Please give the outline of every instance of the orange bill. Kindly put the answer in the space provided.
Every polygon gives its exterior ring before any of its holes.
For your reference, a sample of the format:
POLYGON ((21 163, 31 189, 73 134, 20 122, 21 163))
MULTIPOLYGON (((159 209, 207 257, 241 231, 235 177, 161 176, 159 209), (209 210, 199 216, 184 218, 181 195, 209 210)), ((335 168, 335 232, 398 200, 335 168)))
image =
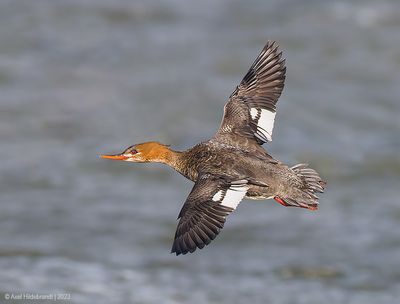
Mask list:
POLYGON ((129 157, 119 154, 117 155, 100 155, 100 157, 105 159, 120 160, 125 160, 129 158, 129 157))

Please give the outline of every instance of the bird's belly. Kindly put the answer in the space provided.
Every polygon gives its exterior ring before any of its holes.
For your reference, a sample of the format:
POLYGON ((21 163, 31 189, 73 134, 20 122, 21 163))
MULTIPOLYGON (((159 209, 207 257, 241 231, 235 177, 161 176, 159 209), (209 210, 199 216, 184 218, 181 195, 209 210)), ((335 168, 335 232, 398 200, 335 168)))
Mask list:
POLYGON ((254 186, 252 186, 247 192, 245 198, 255 200, 263 200, 272 198, 276 195, 270 191, 273 190, 268 187, 254 186))
POLYGON ((263 200, 270 199, 274 198, 274 195, 270 196, 250 196, 246 195, 245 197, 246 199, 257 200, 263 200))

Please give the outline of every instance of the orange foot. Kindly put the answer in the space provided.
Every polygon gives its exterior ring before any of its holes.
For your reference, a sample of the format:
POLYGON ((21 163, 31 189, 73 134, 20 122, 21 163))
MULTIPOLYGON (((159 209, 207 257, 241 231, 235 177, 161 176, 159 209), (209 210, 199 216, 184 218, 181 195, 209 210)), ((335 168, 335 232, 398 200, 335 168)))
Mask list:
POLYGON ((276 201, 280 204, 284 206, 291 206, 288 204, 279 197, 277 196, 275 196, 274 199, 276 201))
POLYGON ((274 199, 276 201, 280 204, 287 207, 297 207, 304 208, 309 210, 314 211, 318 209, 318 205, 315 204, 311 205, 304 203, 300 203, 293 201, 296 204, 290 204, 284 201, 284 200, 277 196, 275 196, 274 199))

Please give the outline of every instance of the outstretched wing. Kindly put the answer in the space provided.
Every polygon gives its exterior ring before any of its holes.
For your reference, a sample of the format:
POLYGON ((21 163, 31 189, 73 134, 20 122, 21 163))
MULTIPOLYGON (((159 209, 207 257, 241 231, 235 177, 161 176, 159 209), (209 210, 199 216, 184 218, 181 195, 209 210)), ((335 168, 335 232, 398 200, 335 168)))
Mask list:
POLYGON ((283 90, 286 70, 285 65, 285 61, 282 57, 282 53, 278 49, 278 45, 274 42, 268 41, 261 53, 260 53, 240 84, 231 95, 229 100, 224 109, 224 116, 220 128, 215 137, 225 141, 238 141, 238 137, 244 137, 261 145, 266 142, 272 140, 272 133, 276 111, 276 103, 283 90))
POLYGON ((202 248, 207 245, 217 236, 224 225, 226 218, 237 206, 244 197, 248 189, 247 180, 235 180, 237 181, 228 180, 224 177, 216 176, 209 174, 204 174, 199 176, 194 186, 182 208, 178 217, 179 221, 176 232, 171 252, 177 255, 195 251, 198 248, 202 248))

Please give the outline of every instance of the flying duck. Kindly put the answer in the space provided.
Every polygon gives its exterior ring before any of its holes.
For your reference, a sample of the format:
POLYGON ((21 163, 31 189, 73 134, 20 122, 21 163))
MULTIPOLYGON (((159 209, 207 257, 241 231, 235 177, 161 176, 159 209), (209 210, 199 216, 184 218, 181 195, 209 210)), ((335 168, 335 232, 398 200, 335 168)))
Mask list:
POLYGON ((212 138, 184 151, 174 151, 167 146, 157 142, 147 142, 130 146, 120 154, 112 155, 101 155, 102 158, 142 163, 149 162, 164 163, 195 183, 181 210, 171 252, 177 255, 192 252, 209 244, 219 233, 223 227, 227 216, 233 211, 244 198, 258 200, 273 199, 284 206, 304 208, 315 211, 318 207, 318 197, 316 193, 323 193, 326 184, 317 172, 306 164, 300 164, 290 167, 275 159, 261 146, 272 140, 272 134, 276 112, 276 104, 283 90, 286 70, 285 61, 275 42, 268 41, 241 82, 236 88, 225 105, 223 118, 219 129, 212 138))

